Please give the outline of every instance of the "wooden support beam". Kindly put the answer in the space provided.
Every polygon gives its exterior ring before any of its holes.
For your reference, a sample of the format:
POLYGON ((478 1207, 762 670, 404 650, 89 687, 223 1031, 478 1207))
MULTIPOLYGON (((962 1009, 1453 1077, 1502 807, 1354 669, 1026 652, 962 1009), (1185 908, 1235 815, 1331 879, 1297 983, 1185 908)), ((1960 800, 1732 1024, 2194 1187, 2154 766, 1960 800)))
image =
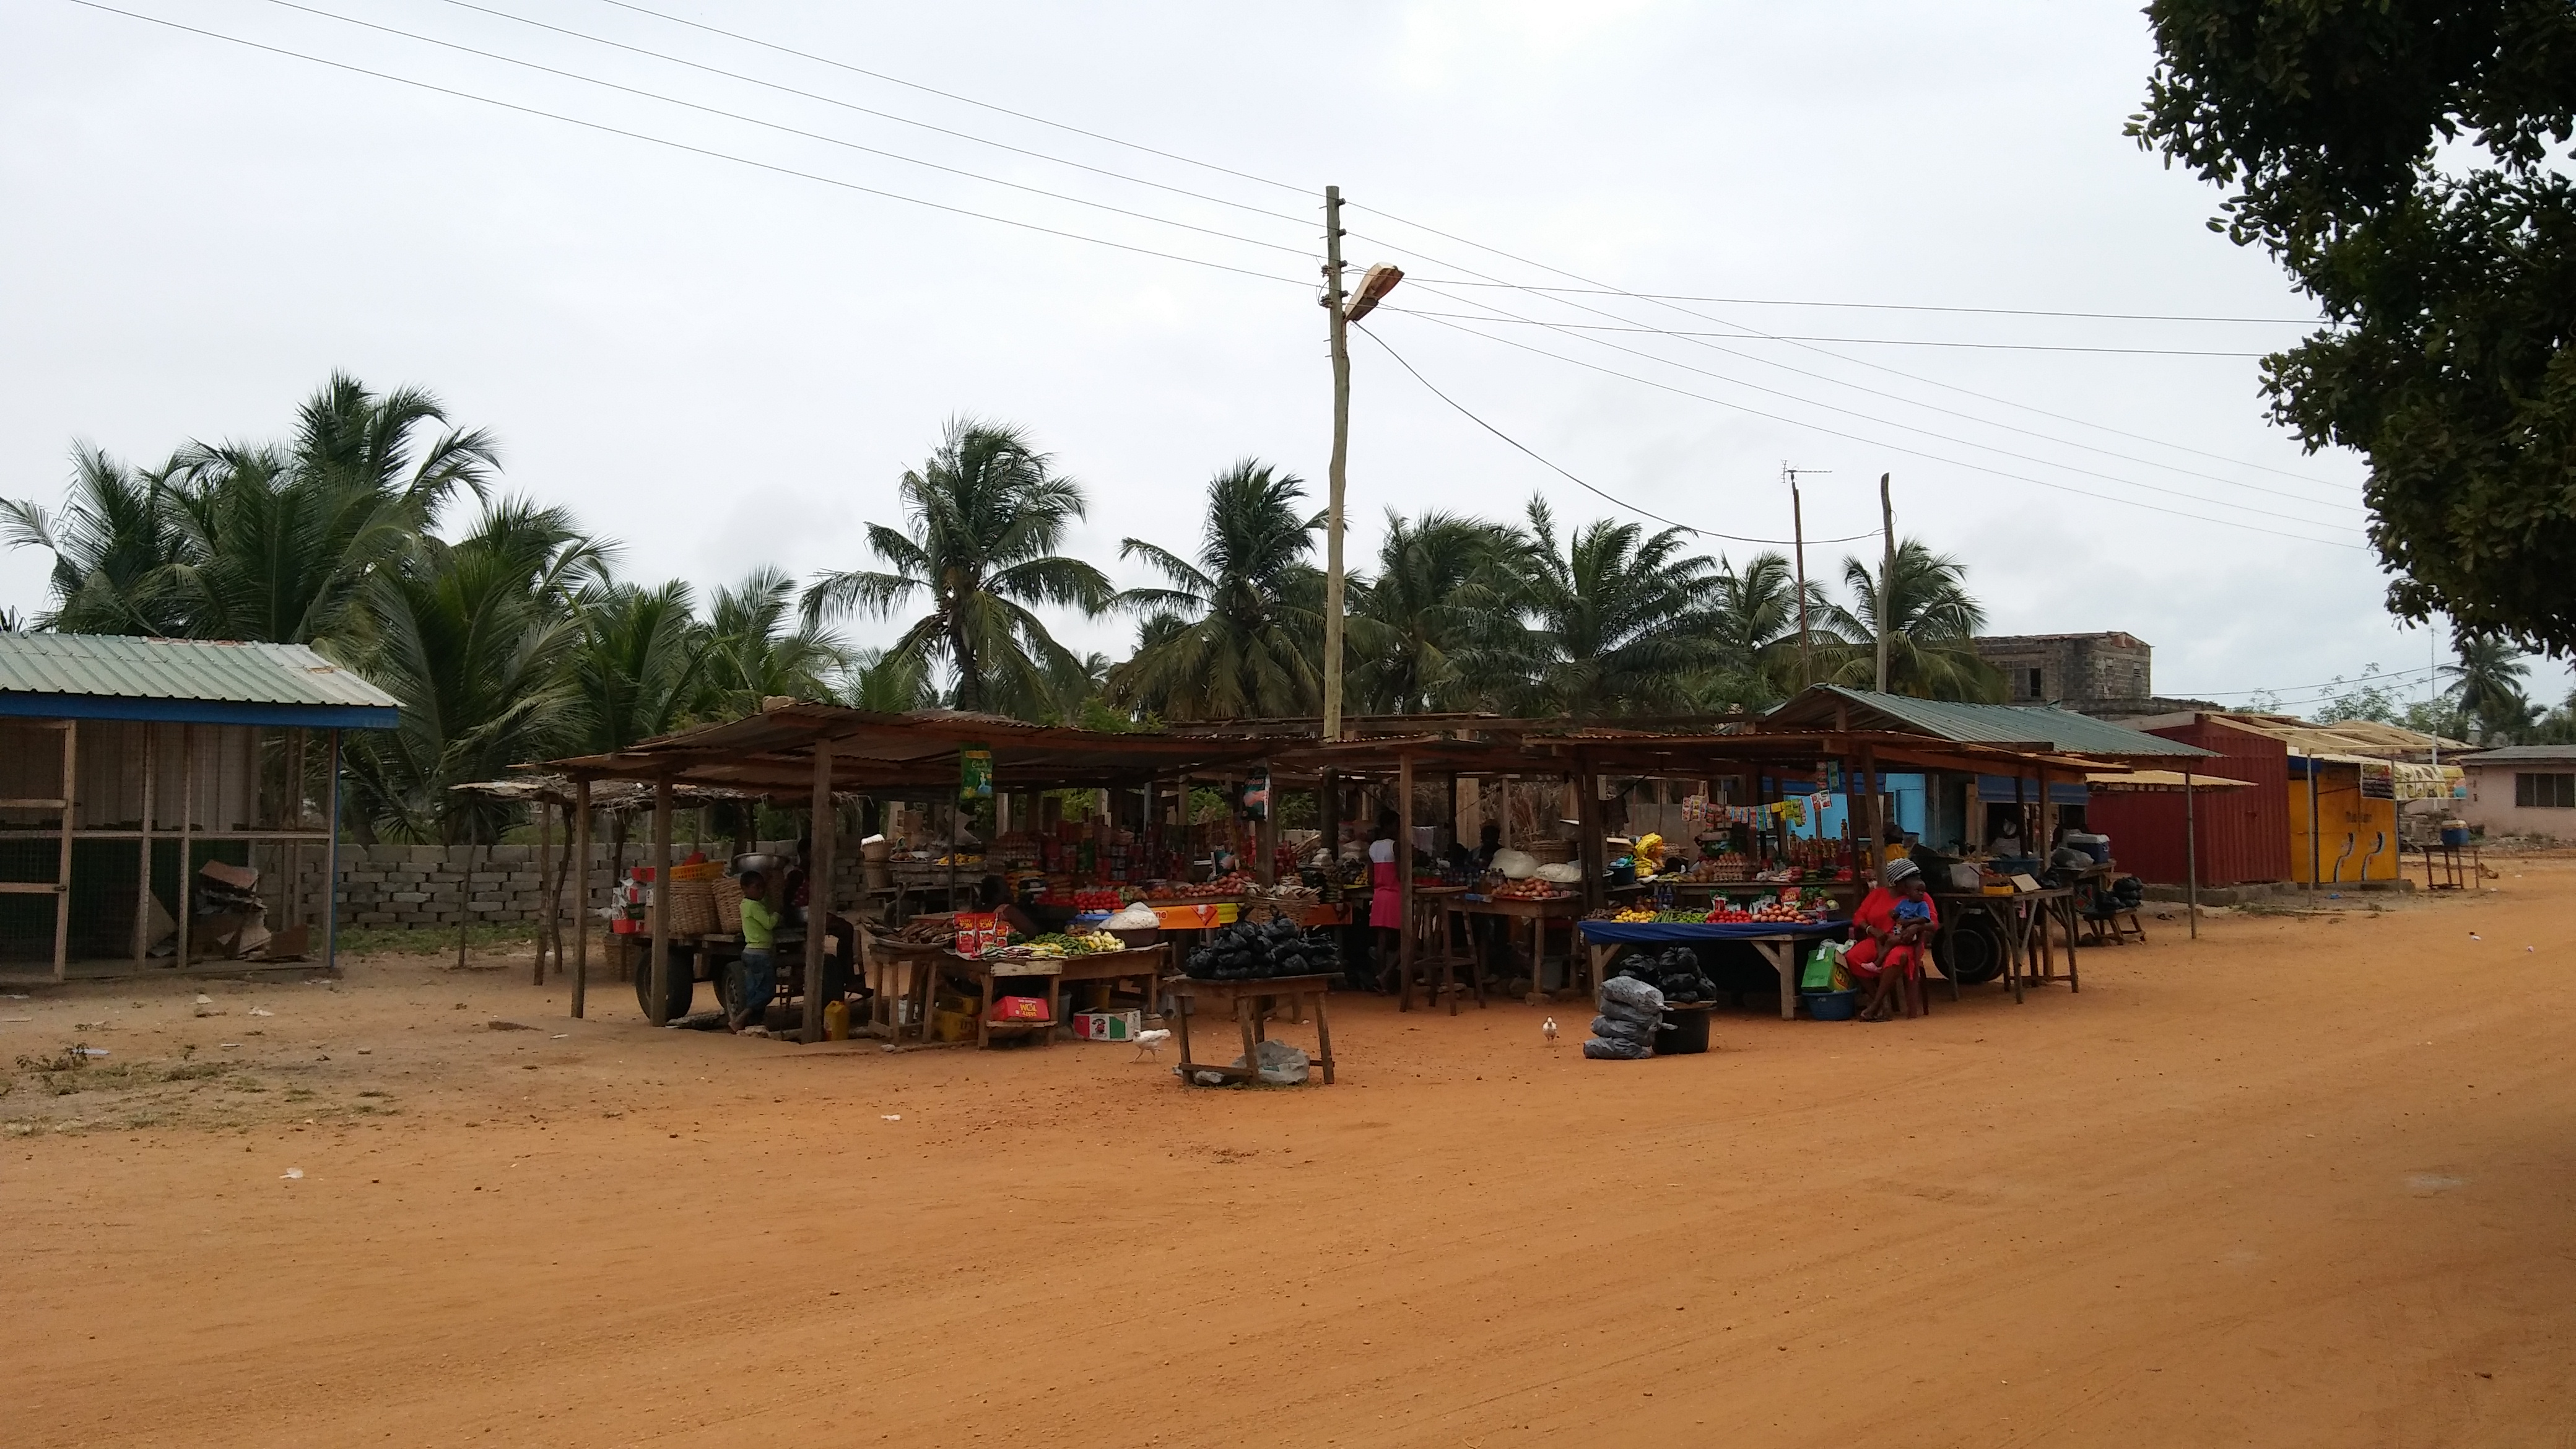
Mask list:
POLYGON ((52 971, 54 980, 61 983, 67 976, 69 909, 73 846, 77 809, 77 721, 67 721, 63 733, 60 829, 52 971))
POLYGON ((536 802, 539 878, 540 921, 537 936, 532 985, 543 986, 545 979, 548 950, 553 941, 553 920, 551 884, 553 870, 551 836, 552 805, 541 799, 536 802))
POLYGON ((177 914, 176 963, 183 968, 190 963, 193 883, 192 865, 195 792, 194 764, 196 755, 192 724, 183 724, 181 733, 182 749, 182 768, 179 857, 177 871, 177 914))
POLYGON ((649 1016, 652 1026, 666 1025, 671 989, 671 971, 669 923, 673 818, 673 790, 668 776, 656 779, 651 830, 653 889, 650 915, 649 1016))
POLYGON ((575 817, 572 824, 574 839, 573 911, 575 930, 571 1015, 577 1019, 584 1015, 590 935, 588 904, 590 893, 592 861, 592 838, 591 781, 585 776, 575 783, 575 817))
MULTIPOLYGON (((824 1009, 826 1005, 827 949, 831 943, 829 918, 837 820, 832 797, 833 758, 829 748, 817 748, 814 753, 810 832, 812 847, 806 866, 807 893, 805 1002, 802 1039, 810 1044, 824 1039, 824 1009)), ((856 963, 842 963, 847 969, 856 963)), ((954 860, 954 840, 950 857, 954 860)))
POLYGON ((325 971, 336 968, 336 932, 338 913, 338 855, 341 809, 340 783, 343 758, 342 730, 335 727, 329 732, 327 765, 329 774, 326 796, 328 819, 328 837, 325 849, 322 898, 324 954, 325 971))
POLYGON ((1399 883, 1399 932, 1400 1010, 1411 1011, 1413 1002, 1414 946, 1414 873, 1412 861, 1412 831, 1414 815, 1414 762, 1411 753, 1399 754, 1398 789, 1400 800, 1398 834, 1394 851, 1399 883))
POLYGON ((139 726, 143 742, 142 800, 139 836, 139 864, 133 937, 133 961, 138 970, 144 968, 149 945, 152 863, 152 837, 158 725, 146 721, 139 726))

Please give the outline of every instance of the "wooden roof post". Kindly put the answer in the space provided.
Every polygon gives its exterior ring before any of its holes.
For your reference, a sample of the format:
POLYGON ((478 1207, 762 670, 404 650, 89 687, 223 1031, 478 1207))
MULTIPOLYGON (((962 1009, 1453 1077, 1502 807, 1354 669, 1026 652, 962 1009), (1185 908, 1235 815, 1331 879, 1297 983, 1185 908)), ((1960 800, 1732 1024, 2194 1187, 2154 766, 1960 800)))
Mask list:
MULTIPOLYGON (((827 970, 827 947, 832 943, 829 922, 831 876, 834 866, 836 818, 832 794, 833 757, 826 741, 816 743, 810 830, 813 848, 805 866, 808 894, 806 921, 806 991, 802 1038, 808 1044, 824 1039, 825 983, 835 975, 827 970)), ((855 963, 841 963, 845 971, 855 963)), ((956 852, 952 841, 951 860, 956 852)))
POLYGON ((1858 785, 1869 801, 1861 859, 1864 889, 1877 882, 1885 850, 1884 800, 1879 787, 1874 747, 1864 743, 1860 748, 1858 785))
POLYGON ((549 944, 553 939, 554 914, 551 910, 552 833, 551 828, 554 807, 540 795, 535 799, 540 915, 534 963, 532 984, 540 987, 544 984, 549 944))
POLYGON ((1576 857, 1583 875, 1583 898, 1587 910, 1600 909, 1605 902, 1604 874, 1606 869, 1604 830, 1599 798, 1598 775, 1588 760, 1579 758, 1576 775, 1578 837, 1576 857))
POLYGON ((2197 880, 2195 786, 2192 771, 2187 760, 2183 771, 2184 779, 2186 839, 2186 899, 2190 938, 2197 940, 2197 880))
POLYGON ((1412 859, 1412 833, 1414 813, 1414 761, 1410 752, 1398 754, 1399 827, 1394 853, 1399 883, 1398 961, 1400 976, 1400 1010, 1412 1010, 1414 954, 1414 875, 1412 859))
POLYGON ((58 874, 55 887, 55 916, 52 962, 52 979, 59 983, 67 978, 70 891, 78 804, 76 764, 78 720, 63 720, 61 758, 62 768, 58 874))
POLYGON ((655 778, 651 834, 653 892, 649 925, 651 936, 648 1020, 656 1027, 667 1024, 671 982, 670 939, 668 925, 671 893, 673 790, 667 775, 655 778))
POLYGON ((584 1015, 587 979, 592 859, 592 839, 591 780, 585 776, 576 780, 573 829, 574 853, 572 896, 575 932, 571 1014, 576 1020, 584 1015))
MULTIPOLYGON (((134 965, 139 970, 144 968, 149 944, 149 913, 153 900, 151 889, 152 867, 152 835, 157 758, 158 724, 147 722, 139 726, 143 742, 142 807, 140 825, 140 861, 133 940, 134 965)), ((296 883, 289 886, 290 899, 298 892, 296 883)))
MULTIPOLYGON (((338 915, 339 869, 339 840, 341 825, 341 773, 343 758, 342 729, 335 727, 329 732, 328 753, 329 779, 326 798, 328 832, 325 853, 322 897, 324 970, 336 970, 336 930, 338 915)), ((184 897, 185 881, 183 860, 182 891, 184 897)))

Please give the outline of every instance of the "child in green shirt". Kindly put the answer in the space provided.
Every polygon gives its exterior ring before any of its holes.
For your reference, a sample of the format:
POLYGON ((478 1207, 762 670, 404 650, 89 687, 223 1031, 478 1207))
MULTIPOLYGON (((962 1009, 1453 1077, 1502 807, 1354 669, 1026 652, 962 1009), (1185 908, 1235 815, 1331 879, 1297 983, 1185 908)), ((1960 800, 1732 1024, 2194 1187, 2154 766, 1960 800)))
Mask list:
POLYGON ((728 1018, 729 1029, 738 1033, 761 1023, 775 992, 776 976, 774 946, 778 915, 767 899, 767 879, 759 871, 747 871, 739 878, 743 894, 740 911, 743 952, 737 965, 738 987, 728 1018))

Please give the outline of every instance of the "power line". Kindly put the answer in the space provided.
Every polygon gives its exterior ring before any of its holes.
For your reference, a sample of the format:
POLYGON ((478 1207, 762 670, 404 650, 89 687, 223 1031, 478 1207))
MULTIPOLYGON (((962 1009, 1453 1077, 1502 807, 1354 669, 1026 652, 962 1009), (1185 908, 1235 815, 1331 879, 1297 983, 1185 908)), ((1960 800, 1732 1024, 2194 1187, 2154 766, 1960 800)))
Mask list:
POLYGON ((93 0, 66 0, 69 3, 256 50, 587 129, 908 204, 1118 250, 1311 289, 1313 281, 1278 276, 1218 262, 1092 236, 925 199, 541 109, 271 45, 120 8, 93 0))
MULTIPOLYGON (((1946 416, 1955 417, 1976 424, 2039 439, 2056 445, 2070 447, 2089 452, 2171 472, 2204 479, 2231 487, 2266 493, 2311 506, 2334 507, 2347 507, 2352 506, 2339 500, 2318 499, 2306 495, 2289 493, 2282 490, 2243 482, 2239 480, 2201 472, 2197 470, 2121 452, 2117 450, 2061 437, 1951 408, 1944 407, 1824 374, 1775 360, 1736 351, 1704 339, 1706 335, 1675 332, 1664 329, 1651 329, 1645 329, 1676 338, 1699 347, 1760 365, 1774 368, 1800 376, 1894 402, 1906 407, 1917 408, 1946 416)), ((1536 325, 1569 328, 1582 324, 1555 324, 1523 317, 1519 314, 1507 312, 1491 303, 1460 297, 1444 291, 1439 283, 1415 283, 1420 287, 1437 296, 1444 296, 1467 305, 1482 307, 1491 312, 1499 314, 1497 318, 1480 320, 1508 320, 1536 325)), ((1873 370, 1920 381, 1929 381, 1901 371, 1814 347, 1805 347, 1804 350, 1815 352, 1819 355, 1853 363, 1873 370)), ((1614 313, 1580 303, 1564 303, 1597 316, 1605 317, 1624 324, 1633 320, 1614 313)), ((1751 334, 1749 336, 1729 339, 1739 341, 1753 340, 1770 337, 1770 335, 1752 331, 1721 318, 1706 318, 1751 334)), ((1379 241, 1383 245, 1397 245, 1397 249, 1436 262, 1442 260, 1400 245, 1379 241)), ((1994 449, 1989 445, 1964 442, 1965 446, 1982 447, 2011 456, 2026 456, 2011 453, 2003 449, 1994 449)), ((1613 346, 1615 350, 1630 352, 1635 355, 1653 357, 1653 354, 1636 353, 1634 349, 1616 347, 1612 344, 1604 343, 1600 345, 1613 346)), ((1796 396, 1771 389, 1761 389, 1785 397, 1796 396)), ((1866 416, 1847 409, 1832 409, 1856 416, 1866 416)), ((2111 475, 2093 473, 2092 476, 2103 477, 2112 481, 2128 481, 2111 479, 2111 475)), ((1674 308, 1688 315, 1701 316, 1705 314, 1691 313, 1686 309, 1674 308)), ((1810 405, 1832 408, 1831 404, 1813 403, 1810 405)), ((2067 419, 2078 422, 2078 426, 2100 426, 2083 423, 2079 420, 2067 419)), ((1929 434, 1928 430, 1910 429, 1916 431, 1926 431, 1929 436, 1942 437, 1938 434, 1929 434)), ((1687 368, 1687 364, 1667 363, 1671 365, 1687 368)), ((1458 266, 1455 262, 1442 262, 1443 265, 1458 266)), ((1888 423, 1892 426, 1907 427, 1911 425, 1888 423)), ((2219 506, 2242 507, 2242 505, 2223 504, 2219 506)), ((1743 383, 1738 385, 1759 387, 1755 384, 1743 383)), ((2157 443, 2158 446, 2177 447, 2174 445, 2157 443)), ((2152 488, 2156 485, 2132 485, 2152 488)), ((2181 449, 2181 451, 2197 452, 2199 450, 2181 449)), ((1948 384, 1937 384, 1933 384, 1947 388, 1948 384)), ((1944 438, 1945 441, 1962 441, 1944 438)), ((2143 439, 2152 443, 2157 440, 2143 439)), ((1546 295, 1541 292, 1533 295, 1546 295)), ((1954 391, 1967 391, 1953 388, 1954 391)), ((1986 396, 1972 393, 1973 396, 1986 396)), ((1704 371, 1699 369, 1687 369, 1697 371, 1704 371)), ((1656 358, 1660 362, 1666 359, 1656 358)), ((2294 474, 2286 476, 2299 477, 2294 474)), ((2079 469, 2075 471, 2091 471, 2079 469)))
MULTIPOLYGON (((1069 133, 1111 143, 1127 148, 1289 190, 1303 189, 1275 180, 1056 121, 1007 107, 1003 107, 956 93, 898 78, 893 75, 855 66, 794 47, 788 47, 735 31, 726 30, 631 3, 626 3, 626 0, 602 0, 619 8, 781 53, 988 110, 1050 127, 1069 133)), ((871 115, 892 119, 988 145, 999 146, 1023 155, 1031 156, 1074 167, 1134 183, 1175 192, 1222 205, 1238 207, 1271 217, 1286 219, 1283 214, 1267 211, 1267 210, 1184 189, 1165 186, 1164 184, 1084 165, 1040 152, 1035 152, 936 126, 928 126, 928 123, 913 121, 909 118, 889 114, 790 87, 776 85, 775 83, 765 81, 640 48, 539 22, 472 4, 468 0, 445 0, 446 3, 490 14, 760 85, 770 86, 788 93, 825 101, 828 104, 841 105, 871 115)), ((1742 332, 1750 332, 1754 338, 1791 342, 1794 346, 1813 342, 1848 344, 1848 345, 1916 345, 1916 346, 1941 346, 1941 347, 1954 347, 1954 348, 1994 349, 1994 350, 2064 351, 2065 352, 2136 352, 2136 353, 2162 353, 2167 355, 2253 356, 2263 355, 2251 353, 2196 352, 2182 349, 2111 349, 2111 348, 2043 347, 2035 344, 1967 343, 1966 342, 1905 341, 1895 339, 1829 338, 1828 337, 1785 336, 1759 333, 1753 329, 1742 328, 1739 324, 1725 324, 1730 326, 1736 326, 1742 332)), ((2013 425, 1998 423, 1990 419, 1981 419, 1973 416, 1898 397, 1867 388, 1858 388, 1855 384, 1806 372, 1800 369, 1787 369, 1844 387, 1855 387, 1856 389, 1882 397, 1889 397, 1891 400, 1915 407, 1926 407, 1952 416, 1959 416, 1984 426, 1994 426, 2042 438, 2062 446, 2071 446, 2154 467, 2176 471, 2237 487, 2249 487, 2266 492, 2278 493, 2278 490, 2262 489, 2258 485, 2243 484, 2233 479, 2207 475, 2190 470, 2175 467, 2175 465, 2161 463, 2065 439, 2050 436, 2012 427, 2013 425)), ((2184 317, 2171 317, 2171 316, 2160 316, 2156 314, 2072 313, 2072 312, 2049 312, 2038 309, 1954 308, 1918 304, 1867 304, 1867 303, 1833 303, 1833 304, 1817 304, 1852 308, 1871 308, 1884 310, 1926 311, 1925 312, 1990 313, 1999 315, 2084 316, 2084 317, 2094 317, 2094 318, 2118 318, 2118 319, 2129 319, 2129 320, 2160 320, 2160 321, 2260 322, 2271 321, 2289 322, 2294 319, 2254 319, 2254 318, 2184 318, 2184 317)), ((1925 379, 1854 358, 1842 358, 1844 360, 1883 371, 1888 371, 1896 375, 2026 411, 2070 422, 2078 426, 2090 427, 2182 452, 2205 456, 2219 461, 2235 462, 2201 450, 2184 447, 2182 445, 2175 445, 2140 434, 2124 432, 2123 430, 2108 428, 2108 426, 2049 412, 2046 410, 1975 392, 1974 390, 1956 387, 1955 385, 1938 382, 1937 380, 1925 379)), ((1537 286, 1522 287, 1521 285, 1490 278, 1476 283, 1462 283, 1462 285, 1517 287, 1542 294, 1553 294, 1553 293, 1580 293, 1581 292, 1637 297, 1661 301, 1678 294, 1644 294, 1597 286, 1588 288, 1546 288, 1537 286)), ((1060 194, 1009 182, 996 183, 1029 190, 1058 199, 1068 199, 1082 205, 1089 205, 1133 216, 1145 216, 1134 212, 1127 212, 1124 208, 1107 207, 1102 204, 1082 200, 1081 198, 1062 198, 1060 194)), ((1165 218, 1145 217, 1145 219, 1189 228, 1228 239, 1248 241, 1251 239, 1232 237, 1230 234, 1192 226, 1190 223, 1173 222, 1165 218)), ((1450 238, 1522 262, 1524 265, 1543 265, 1485 245, 1454 236, 1450 238)), ((1452 235, 1383 211, 1377 213, 1401 224, 1411 226, 1443 236, 1452 235)), ((2304 480, 2304 476, 2255 464, 2238 465, 2255 467, 2294 478, 2301 478, 2303 481, 2322 481, 2322 480, 2304 480)), ((2138 487, 2153 487, 2154 485, 2137 484, 2096 473, 2093 476, 2103 477, 2106 481, 2122 482, 2128 486, 2138 486, 2138 487)), ((2290 494, 2278 495, 2311 505, 2323 502, 2290 494)), ((1771 366, 1783 366, 1784 365, 1761 358, 1747 358, 1746 360, 1753 360, 1771 366)), ((2228 506, 2228 507, 2242 507, 2235 505, 2207 499, 2195 499, 2204 502, 2216 503, 2218 506, 2228 506)), ((1258 241, 1252 241, 1251 244, 1278 248, 1279 244, 1258 241)), ((909 157, 895 156, 895 159, 914 161, 915 164, 932 165, 909 157)), ((1665 332, 1672 336, 1689 338, 1695 335, 1680 332, 1665 332)), ((1965 440, 1949 440, 1961 443, 1963 446, 1983 446, 1965 440)), ((1764 305, 1800 305, 1795 303, 1763 302, 1764 305)), ((1589 281, 1572 273, 1562 273, 1581 281, 1589 281)), ((2006 450, 1992 450, 2005 452, 2007 456, 2024 456, 2024 455, 2011 454, 2006 450)), ((976 179, 992 181, 994 178, 976 176, 976 179)), ((968 176, 975 176, 975 173, 959 172, 958 174, 963 174, 968 176)), ((1687 309, 1675 309, 1685 311, 1687 315, 1701 315, 1696 313, 1688 313, 1687 309)), ((289 3, 289 0, 275 0, 275 3, 289 3)), ((1546 270, 1561 271, 1563 269, 1545 268, 1546 270)), ((2177 494, 2185 497, 2195 497, 2195 495, 2177 494)), ((1515 319, 1520 321, 1532 321, 1533 319, 1515 319)), ((876 154, 895 155, 878 151, 876 154)), ((1750 302, 1760 299, 1741 299, 1750 302)), ((2246 510, 2265 513, 2265 510, 2246 510)), ((1294 248, 1282 248, 1283 250, 1299 250, 1294 248)), ((860 147, 862 150, 874 150, 866 147, 860 147)), ((1893 426, 1904 426, 1903 424, 1888 424, 1893 426)), ((939 168, 948 170, 956 170, 956 168, 939 168)), ((805 135, 813 134, 804 132, 796 132, 805 135)), ((1550 325, 1536 322, 1534 325, 1550 325)), ((1729 354, 1741 357, 1745 354, 1729 354)), ((1639 330, 1659 330, 1659 329, 1639 329, 1639 330)), ((1839 356, 1830 353, 1824 355, 1839 356)), ((1723 320, 1713 318, 1706 320, 1723 320)), ((836 144, 851 144, 836 142, 836 144)), ((1716 300, 1716 299, 1701 299, 1701 300, 1716 300)), ((345 17, 334 17, 334 18, 345 18, 345 17)), ((432 43, 443 43, 443 42, 432 42, 432 43)), ((720 114, 731 114, 731 113, 720 113, 720 114)), ((355 23, 365 23, 365 22, 355 22, 355 23)))
POLYGON ((1299 224, 1311 224, 1312 217, 1300 217, 1022 147, 834 97, 682 57, 461 0, 441 0, 451 6, 806 99, 999 150, 1186 197, 1299 224))
MULTIPOLYGON (((2161 447, 2308 482, 2337 486, 2290 470, 2240 460, 2042 408, 1857 358, 1816 349, 1822 355, 1952 392, 2161 447)), ((1500 256, 1517 263, 1585 282, 1588 288, 1610 295, 1646 300, 1687 316, 1738 327, 1747 332, 1759 333, 1754 329, 1678 305, 1667 295, 1641 294, 1614 288, 1555 266, 1529 259, 1372 207, 1351 203, 1356 209, 1368 210, 1397 223, 1500 256)), ((1550 289, 1528 284, 1508 282, 1463 267, 1459 268, 1484 279, 1479 285, 1505 287, 1544 295, 1552 291, 1573 289, 1550 289)), ((1402 248, 1423 256, 1418 249, 1402 248)))
MULTIPOLYGON (((1601 286, 1573 288, 1483 280, 1476 281, 1437 279, 1448 285, 1510 288, 1537 292, 1598 295, 1660 301, 1681 301, 1737 305, 1926 312, 1935 313, 2183 323, 2317 326, 2329 325, 2321 319, 2301 319, 2077 311, 1734 297, 1639 292, 1601 286)), ((1429 232, 1434 229, 1379 211, 1380 215, 1429 232)), ((1452 237, 1470 246, 1479 244, 1452 237)))
POLYGON ((1550 351, 1510 339, 1485 334, 1455 322, 1426 318, 1431 323, 1564 363, 1750 415, 1990 476, 2012 480, 2113 504, 2330 547, 2366 552, 2364 546, 2272 529, 2245 522, 2195 514, 2142 501, 2103 494, 1951 458, 1902 445, 1887 443, 1816 423, 1802 421, 1550 351))
MULTIPOLYGON (((1613 331, 1652 334, 1680 338, 1718 337, 1736 341, 1771 341, 2025 351, 2251 359, 2269 355, 2261 352, 1939 340, 1824 336, 1734 332, 1723 333, 1701 332, 1634 325, 1535 322, 1531 325, 1554 326, 1591 331, 1613 331)), ((1468 320, 1499 320, 1494 318, 1472 317, 1468 320)), ((1461 316, 1467 314, 1423 314, 1461 316)))
POLYGON ((1242 179, 1309 195, 1311 189, 1070 125, 790 47, 652 9, 623 0, 600 0, 600 3, 813 62, 1084 137, 1242 179))
POLYGON ((599 87, 881 157, 1095 209, 1245 244, 1311 257, 1305 248, 1239 235, 958 168, 752 116, 515 57, 319 9, 288 0, 268 0, 282 8, 599 87))
POLYGON ((2270 686, 2247 689, 2200 691, 2204 694, 2221 696, 2295 693, 2312 690, 2333 690, 2394 681, 2420 682, 2422 677, 2435 674, 2451 666, 2431 665, 2407 670, 2366 673, 2352 680, 2336 679, 2320 683, 2285 686, 2270 686))
MULTIPOLYGON (((1745 537, 1720 533, 1685 524, 1641 508, 1594 485, 1549 460, 1485 420, 1432 383, 1400 353, 1362 324, 1352 323, 1355 328, 1366 335, 1436 397, 1490 433, 1537 462, 1609 502, 1650 519, 1691 534, 1742 543, 1791 547, 1798 541, 1745 537)), ((1845 537, 1805 540, 1817 544, 1848 542, 1877 536, 1875 531, 1845 537)))
MULTIPOLYGON (((2316 522, 2304 517, 2198 495, 2128 479, 2031 455, 2018 453, 2010 449, 1939 433, 1929 429, 1877 417, 1738 379, 1595 337, 1581 337, 1586 341, 1615 351, 1704 376, 1730 385, 1763 393, 1806 406, 1821 409, 1882 426, 1896 429, 2046 467, 2051 467, 2146 491, 2162 493, 2206 505, 2223 507, 2312 526, 2344 528, 2357 533, 2347 525, 2316 522)), ((1427 320, 1454 327, 1460 324, 1426 316, 1427 320)), ((1533 321, 1505 313, 1512 320, 1533 321)), ((2316 500, 2301 499, 2297 501, 2315 504, 2316 500)), ((1543 328, 1556 325, 1538 321, 1543 328)), ((1474 333, 1499 342, 1488 334, 1474 333)))

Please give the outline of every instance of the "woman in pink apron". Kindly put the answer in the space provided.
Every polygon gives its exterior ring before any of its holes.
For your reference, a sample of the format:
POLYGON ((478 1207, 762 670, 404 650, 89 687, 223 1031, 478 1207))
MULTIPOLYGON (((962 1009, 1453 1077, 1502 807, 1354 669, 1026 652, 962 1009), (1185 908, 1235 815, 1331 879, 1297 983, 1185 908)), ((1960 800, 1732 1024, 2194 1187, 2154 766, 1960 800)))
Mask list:
POLYGON ((1392 990, 1399 986, 1401 930, 1403 926, 1397 816, 1391 813, 1380 814, 1368 850, 1372 888, 1370 918, 1375 937, 1381 989, 1392 990))

